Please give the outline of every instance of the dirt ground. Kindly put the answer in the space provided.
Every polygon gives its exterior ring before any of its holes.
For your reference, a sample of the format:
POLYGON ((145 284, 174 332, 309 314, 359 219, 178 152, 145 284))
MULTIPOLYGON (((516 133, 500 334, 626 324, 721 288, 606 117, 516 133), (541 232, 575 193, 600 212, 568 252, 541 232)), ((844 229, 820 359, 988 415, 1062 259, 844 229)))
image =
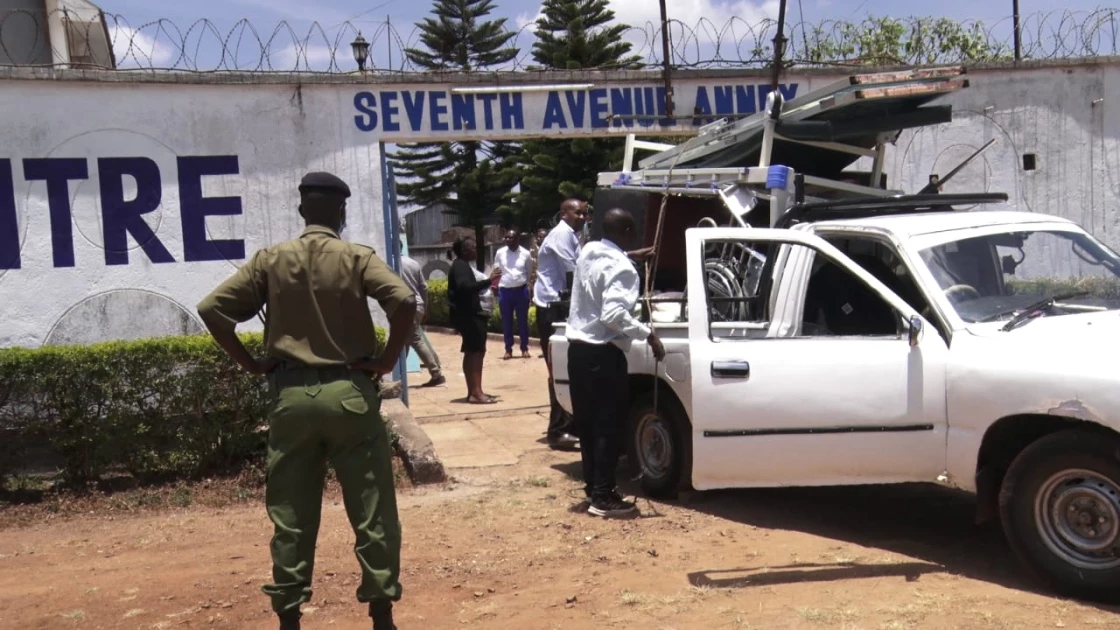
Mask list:
MULTIPOLYGON (((997 529, 974 527, 970 499, 938 488, 913 487, 730 491, 697 494, 680 503, 639 500, 640 519, 605 521, 572 509, 582 497, 577 454, 551 451, 530 439, 513 464, 451 469, 451 484, 399 490, 403 532, 403 599, 395 611, 400 630, 460 628, 563 629, 600 627, 657 629, 905 629, 1120 628, 1117 610, 1059 599, 1039 590, 1013 560, 997 529)), ((259 587, 270 578, 269 547, 271 528, 252 479, 134 491, 80 500, 60 499, 33 507, 0 504, 0 629, 273 628, 276 622, 259 587)), ((336 487, 326 497, 316 566, 313 602, 305 608, 304 628, 369 629, 369 620, 353 599, 358 579, 351 535, 336 487)), ((482 412, 447 402, 462 395, 461 375, 449 368, 450 386, 417 394, 413 405, 428 422, 444 422, 446 414, 482 412)), ((514 387, 530 388, 512 372, 541 369, 537 362, 503 362, 495 354, 486 381, 506 397, 502 406, 520 410, 539 402, 514 396, 514 387)), ((494 416, 487 428, 506 422, 510 434, 529 435, 546 424, 540 415, 494 416)), ((445 367, 459 360, 447 340, 439 340, 445 367)))
MULTIPOLYGON (((741 491, 701 494, 685 504, 640 502, 642 518, 612 522, 571 510, 580 494, 575 455, 541 449, 514 466, 460 473, 452 484, 401 491, 404 600, 396 607, 399 628, 770 628, 1120 628, 1116 611, 1039 594, 1016 566, 997 532, 972 527, 969 501, 937 489, 891 488, 741 491)), ((256 497, 223 507, 167 505, 134 513, 102 510, 7 528, 0 534, 0 608, 3 628, 266 628, 275 626, 266 598, 257 590, 269 577, 269 523, 256 497)), ((357 578, 350 533, 337 491, 328 492, 320 535, 314 597, 306 612, 304 628, 369 628, 369 622, 353 599, 357 578)))

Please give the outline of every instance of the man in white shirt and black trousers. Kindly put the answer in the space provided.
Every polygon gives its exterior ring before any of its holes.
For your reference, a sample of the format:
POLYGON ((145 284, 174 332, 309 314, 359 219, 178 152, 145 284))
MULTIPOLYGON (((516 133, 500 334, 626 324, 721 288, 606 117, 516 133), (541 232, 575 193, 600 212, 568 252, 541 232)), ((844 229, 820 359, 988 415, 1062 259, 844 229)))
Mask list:
POLYGON ((647 343, 656 358, 662 360, 665 354, 664 347, 654 332, 630 313, 639 299, 639 276, 626 251, 636 237, 636 221, 629 212, 616 208, 607 212, 603 220, 603 240, 586 244, 580 253, 574 274, 566 337, 569 341, 568 370, 574 421, 579 433, 583 473, 590 514, 607 517, 624 516, 636 512, 636 504, 624 500, 615 487, 615 474, 619 457, 620 438, 624 431, 629 406, 627 352, 634 341, 647 343))

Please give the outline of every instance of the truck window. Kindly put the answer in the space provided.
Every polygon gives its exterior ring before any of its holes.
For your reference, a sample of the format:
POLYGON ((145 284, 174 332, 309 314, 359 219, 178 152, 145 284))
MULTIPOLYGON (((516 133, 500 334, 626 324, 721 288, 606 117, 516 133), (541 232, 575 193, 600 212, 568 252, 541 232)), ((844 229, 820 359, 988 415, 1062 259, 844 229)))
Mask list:
MULTIPOLYGON (((803 306, 801 321, 783 321, 775 333, 784 337, 845 336, 899 336, 903 331, 903 318, 879 293, 845 268, 809 247, 797 244, 755 243, 744 241, 709 241, 704 253, 705 289, 711 338, 760 338, 769 335, 778 299, 783 299, 782 318, 789 318, 790 299, 803 306), (787 289, 803 287, 801 295, 789 295, 787 289)), ((893 271, 883 262, 873 259, 864 262, 874 268, 873 275, 893 275, 893 271)))
MULTIPOLYGON (((821 255, 816 255, 805 294, 801 331, 800 337, 837 336, 897 336, 903 333, 901 315, 875 290, 849 271, 821 255)), ((859 263, 873 275, 892 274, 891 270, 881 260, 870 258, 859 263), (876 267, 875 271, 868 269, 866 265, 876 267)))
POLYGON ((820 234, 822 238, 841 251, 874 276, 921 315, 932 322, 940 335, 948 341, 946 327, 931 307, 929 301, 908 267, 891 244, 873 236, 846 234, 820 234))

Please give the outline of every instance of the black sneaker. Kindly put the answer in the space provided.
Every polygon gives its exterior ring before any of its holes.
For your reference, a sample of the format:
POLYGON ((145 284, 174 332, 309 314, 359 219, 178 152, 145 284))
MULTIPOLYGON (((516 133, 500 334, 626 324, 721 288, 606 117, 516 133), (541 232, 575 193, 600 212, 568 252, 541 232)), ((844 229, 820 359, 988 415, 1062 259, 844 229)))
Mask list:
POLYGON ((635 503, 623 500, 617 493, 613 493, 605 498, 597 499, 593 499, 587 513, 598 516, 610 518, 632 515, 637 513, 637 508, 635 503))

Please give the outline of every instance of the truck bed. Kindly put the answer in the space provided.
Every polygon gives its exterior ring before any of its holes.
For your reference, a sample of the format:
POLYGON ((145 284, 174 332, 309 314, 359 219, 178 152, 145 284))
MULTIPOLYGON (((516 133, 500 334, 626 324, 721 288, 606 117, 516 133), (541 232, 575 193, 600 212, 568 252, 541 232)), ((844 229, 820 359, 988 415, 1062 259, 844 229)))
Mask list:
MULTIPOLYGON (((667 385, 678 398, 686 410, 691 408, 691 395, 688 332, 688 322, 678 323, 654 323, 654 329, 662 341, 666 351, 666 359, 655 367, 662 383, 667 385)), ((566 324, 557 322, 555 334, 550 338, 553 361, 554 386, 558 402, 568 413, 572 412, 567 360, 568 343, 565 334, 566 324)), ((627 353, 628 371, 632 376, 653 376, 656 362, 647 343, 634 342, 627 353)))

